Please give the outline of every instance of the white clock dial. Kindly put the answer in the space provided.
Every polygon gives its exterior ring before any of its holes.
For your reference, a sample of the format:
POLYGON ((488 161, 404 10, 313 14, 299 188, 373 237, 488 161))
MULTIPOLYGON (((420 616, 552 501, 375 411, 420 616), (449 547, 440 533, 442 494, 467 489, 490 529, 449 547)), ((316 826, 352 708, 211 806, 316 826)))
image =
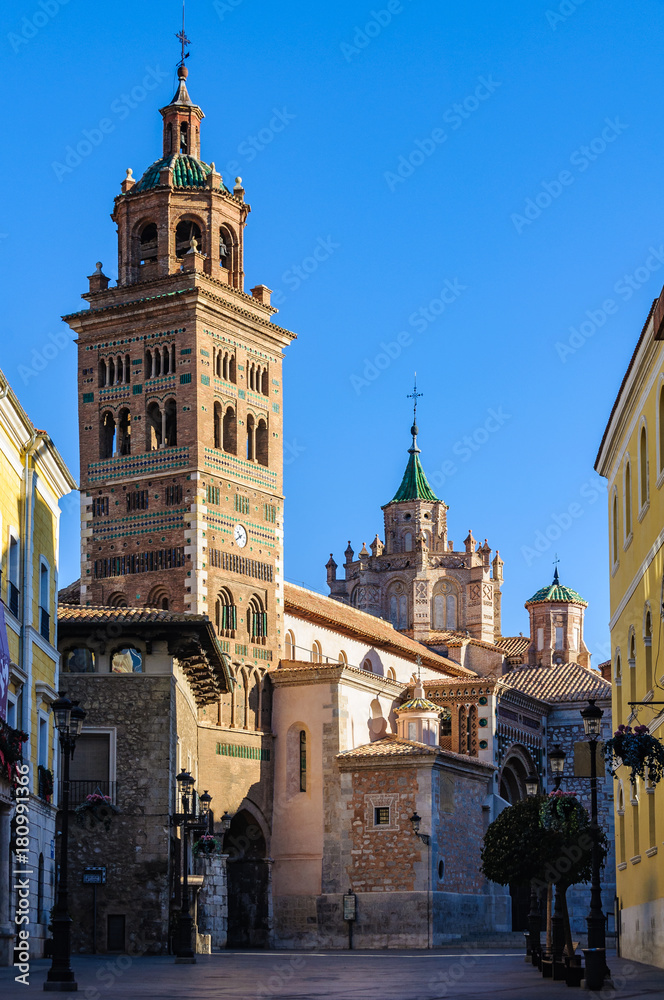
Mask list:
POLYGON ((247 543, 247 532, 243 525, 237 523, 234 530, 234 538, 236 543, 240 548, 244 548, 247 543))

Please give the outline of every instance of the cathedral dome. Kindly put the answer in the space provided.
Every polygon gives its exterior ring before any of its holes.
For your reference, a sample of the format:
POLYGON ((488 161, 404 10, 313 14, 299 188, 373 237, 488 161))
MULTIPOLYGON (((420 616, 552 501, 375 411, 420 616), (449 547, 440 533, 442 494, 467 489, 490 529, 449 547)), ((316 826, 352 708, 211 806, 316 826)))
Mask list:
POLYGON ((526 603, 526 607, 532 603, 555 602, 581 604, 587 607, 587 603, 578 593, 571 589, 560 584, 557 567, 556 568, 553 581, 549 586, 539 589, 526 603))
MULTIPOLYGON (((159 186, 160 174, 163 169, 168 168, 173 169, 173 187, 178 188, 201 188, 206 186, 207 178, 211 171, 211 166, 190 154, 175 153, 156 161, 146 170, 141 178, 133 188, 131 193, 139 193, 159 186)), ((220 189, 230 193, 224 184, 220 182, 220 189)))

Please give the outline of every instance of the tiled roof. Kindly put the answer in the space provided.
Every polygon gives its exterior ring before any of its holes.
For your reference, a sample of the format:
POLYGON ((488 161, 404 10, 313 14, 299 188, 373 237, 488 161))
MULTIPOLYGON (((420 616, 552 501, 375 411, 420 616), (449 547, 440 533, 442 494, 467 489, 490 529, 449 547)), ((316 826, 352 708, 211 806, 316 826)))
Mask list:
POLYGON ((416 451, 411 450, 406 469, 400 487, 390 503, 395 503, 414 500, 422 500, 432 502, 440 502, 430 487, 416 451))
POLYGON ((590 698, 603 699, 611 699, 611 684, 595 670, 584 667, 576 663, 571 662, 552 666, 526 666, 516 667, 502 676, 501 682, 525 694, 546 702, 584 702, 590 698))
POLYGON ((58 600, 59 604, 77 605, 80 604, 80 593, 81 583, 80 579, 78 579, 58 591, 58 600))
POLYGON ((560 584, 557 567, 552 584, 537 591, 526 603, 526 608, 531 603, 554 602, 574 603, 581 604, 587 607, 587 602, 576 592, 560 584))
POLYGON ((513 637, 501 637, 496 640, 496 645, 503 650, 506 656, 512 656, 523 655, 527 650, 531 642, 530 637, 521 635, 513 637))
MULTIPOLYGON (((130 193, 138 193, 155 187, 159 184, 160 172, 165 168, 173 168, 173 185, 177 188, 201 188, 205 186, 211 169, 209 165, 188 154, 177 153, 168 156, 154 162, 145 172, 141 178, 131 190, 130 193)), ((219 188, 230 193, 222 181, 219 188)))
POLYGON ((131 624, 153 622, 180 622, 187 623, 208 622, 207 615, 192 614, 184 612, 180 613, 159 609, 148 608, 68 605, 61 603, 58 608, 58 621, 63 622, 87 622, 91 623, 110 622, 126 622, 131 624))
POLYGON ((367 744, 337 754, 337 760, 362 758, 401 757, 436 756, 440 752, 440 748, 435 747, 407 740, 391 735, 371 743, 367 744))
POLYGON ((458 647, 467 644, 471 644, 484 648, 503 652, 496 644, 475 638, 465 632, 454 630, 430 630, 427 638, 422 640, 427 645, 431 646, 444 645, 450 647, 458 647))
POLYGON ((352 638, 366 640, 415 662, 416 656, 420 654, 423 664, 453 676, 476 676, 473 672, 448 659, 430 651, 425 646, 394 629, 392 625, 384 620, 291 583, 285 583, 285 612, 319 623, 328 628, 342 632, 352 638))

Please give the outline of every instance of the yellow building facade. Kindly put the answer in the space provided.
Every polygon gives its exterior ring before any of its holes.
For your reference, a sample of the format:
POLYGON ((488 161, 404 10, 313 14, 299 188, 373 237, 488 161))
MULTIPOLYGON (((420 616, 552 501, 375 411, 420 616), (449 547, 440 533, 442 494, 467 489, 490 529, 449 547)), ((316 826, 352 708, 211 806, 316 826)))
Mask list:
POLYGON ((58 575, 59 501, 77 485, 46 431, 36 430, 1 371, 0 371, 0 594, 3 604, 6 637, 1 640, 9 658, 8 695, 0 688, 0 737, 5 751, 0 766, 0 965, 12 963, 16 896, 9 883, 14 809, 11 754, 6 748, 16 744, 16 731, 28 737, 22 744, 23 762, 30 765, 30 838, 29 867, 32 872, 30 902, 32 957, 40 957, 54 897, 55 862, 55 791, 57 780, 56 735, 50 706, 57 695, 59 660, 56 635, 58 575))
MULTIPOLYGON (((664 292, 653 305, 620 388, 603 437, 595 467, 608 481, 609 519, 609 550, 613 700, 614 725, 646 725, 653 736, 664 739, 664 498, 664 292)), ((616 771, 614 792, 616 840, 617 887, 620 910, 621 953, 624 957, 664 967, 664 788, 645 781, 630 782, 628 769, 622 766, 616 771)))

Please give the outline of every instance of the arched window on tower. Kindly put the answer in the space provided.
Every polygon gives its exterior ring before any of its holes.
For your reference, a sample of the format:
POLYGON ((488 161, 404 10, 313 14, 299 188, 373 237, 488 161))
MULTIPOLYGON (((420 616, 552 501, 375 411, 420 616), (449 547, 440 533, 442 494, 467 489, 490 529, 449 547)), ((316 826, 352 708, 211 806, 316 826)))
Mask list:
POLYGON ((408 599, 405 593, 396 592, 391 594, 389 600, 389 613, 390 621, 395 629, 403 629, 408 627, 408 599))
POLYGON ((168 346, 165 346, 162 351, 162 371, 164 375, 170 374, 170 351, 168 346))
POLYGON ((255 457, 256 443, 256 425, 254 415, 248 414, 246 422, 247 435, 246 450, 246 457, 248 461, 254 461, 255 457))
POLYGON ((157 260, 158 254, 158 232, 156 223, 147 223, 141 230, 139 240, 139 264, 143 265, 157 260))
POLYGON ((311 656, 311 662, 319 664, 322 662, 322 651, 320 643, 316 640, 312 641, 311 656))
POLYGON ((115 452, 116 444, 116 429, 115 420, 111 412, 106 411, 101 415, 100 426, 100 458, 105 459, 112 458, 115 452))
POLYGON ((171 398, 165 401, 165 445, 168 447, 173 447, 177 445, 177 407, 175 399, 171 398))
POLYGON ((170 121, 166 127, 165 150, 165 155, 171 155, 173 152, 173 127, 170 121))
POLYGON ((145 378, 146 380, 151 378, 153 373, 153 359, 151 350, 147 350, 145 354, 145 378))
POLYGON ((112 357, 108 359, 107 378, 107 385, 113 385, 115 382, 115 362, 112 357))
POLYGON ((160 584, 154 587, 150 592, 148 596, 148 602, 147 606, 151 608, 157 608, 163 610, 169 610, 169 597, 168 592, 164 586, 160 584))
POLYGON ((175 239, 176 245, 176 257, 181 260, 190 249, 192 240, 196 238, 198 251, 202 253, 202 240, 200 227, 194 221, 188 220, 181 220, 176 227, 175 239))
POLYGON ((236 375, 236 360, 234 354, 230 354, 228 361, 228 371, 227 378, 231 383, 235 384, 237 380, 236 375))
POLYGON ((285 639, 285 659, 290 660, 294 660, 296 657, 296 646, 294 634, 290 629, 286 634, 285 639))
POLYGON ((258 463, 264 466, 268 466, 268 429, 266 421, 260 418, 256 430, 256 459, 258 463))
POLYGON ((223 450, 234 455, 237 453, 237 423, 236 414, 234 408, 229 405, 223 417, 223 450))
POLYGON ((233 239, 230 233, 225 227, 221 227, 219 231, 219 256, 220 266, 229 272, 233 271, 233 239))
POLYGON ((103 388, 106 384, 107 374, 107 368, 106 361, 102 359, 99 363, 99 386, 103 388))
POLYGON ((118 455, 131 455, 131 418, 129 408, 124 408, 120 410, 118 417, 118 455))
POLYGON ((267 613, 264 608, 262 600, 258 595, 254 595, 250 600, 247 615, 247 629, 251 642, 265 645, 267 632, 267 613))
POLYGON ((222 408, 220 403, 217 400, 214 404, 214 449, 220 449, 222 445, 222 408))
POLYGON ((185 121, 180 124, 180 146, 179 150, 180 154, 189 154, 189 130, 188 125, 185 121))
POLYGON ((215 605, 215 624, 219 635, 230 638, 234 638, 237 626, 237 609, 231 591, 227 588, 222 588, 219 593, 215 605))
POLYGON ((449 582, 445 581, 438 584, 438 588, 433 597, 433 605, 432 612, 433 628, 439 630, 452 629, 456 629, 457 625, 457 597, 452 585, 449 582))
POLYGON ((161 375, 161 351, 156 347, 153 354, 153 366, 152 373, 153 377, 157 377, 161 375))
POLYGON ((404 536, 404 551, 408 552, 413 551, 413 537, 412 532, 406 532, 404 536))
POLYGON ((259 390, 263 395, 269 395, 268 380, 268 373, 267 369, 262 370, 261 383, 259 390))
POLYGON ((162 446, 162 414, 159 406, 157 402, 151 402, 147 408, 146 423, 146 449, 149 451, 156 451, 162 446))

